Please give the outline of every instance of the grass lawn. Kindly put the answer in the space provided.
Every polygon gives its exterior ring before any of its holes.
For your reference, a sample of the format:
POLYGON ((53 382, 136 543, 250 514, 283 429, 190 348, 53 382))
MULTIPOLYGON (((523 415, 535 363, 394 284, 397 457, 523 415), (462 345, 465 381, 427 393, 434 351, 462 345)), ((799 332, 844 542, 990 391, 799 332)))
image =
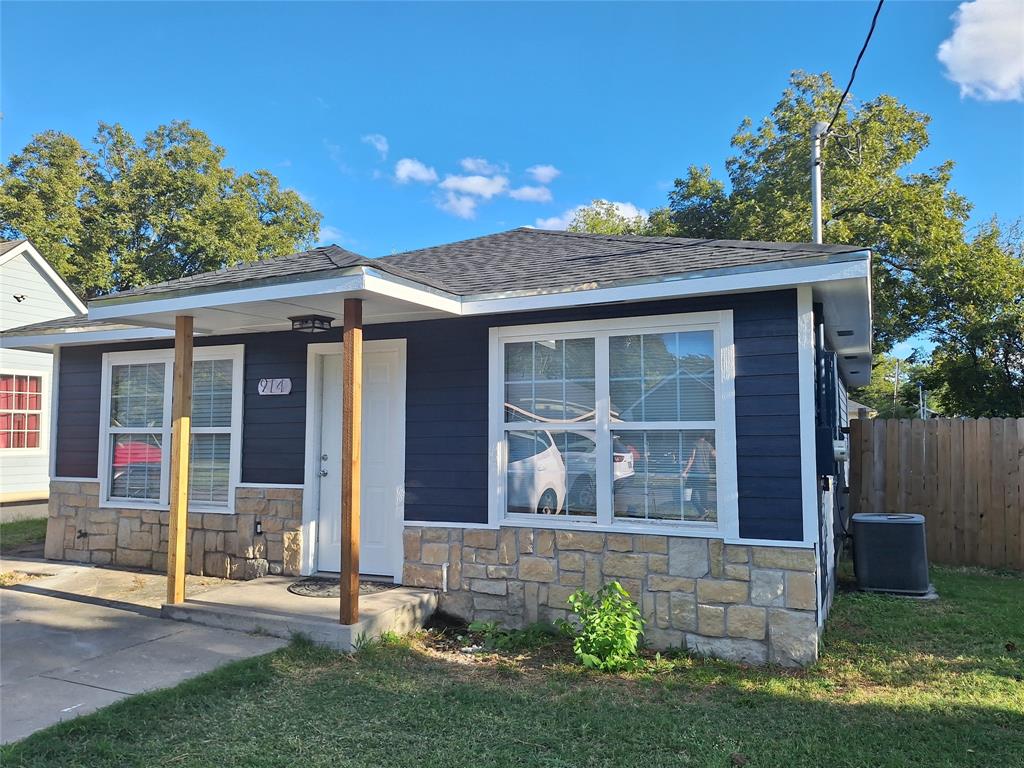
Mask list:
POLYGON ((0 524, 0 553, 8 553, 30 544, 40 544, 44 543, 47 524, 47 519, 45 518, 20 520, 0 524))
POLYGON ((0 751, 3 766, 256 766, 643 766, 777 766, 794 767, 1024 766, 1024 577, 935 568, 933 576, 942 600, 930 603, 859 594, 839 594, 829 624, 822 661, 809 671, 785 673, 679 656, 647 664, 644 671, 614 676, 587 672, 574 665, 563 644, 518 654, 460 653, 456 641, 430 632, 415 640, 372 646, 349 658, 298 643, 269 656, 235 664, 170 690, 141 696, 47 730, 0 751))

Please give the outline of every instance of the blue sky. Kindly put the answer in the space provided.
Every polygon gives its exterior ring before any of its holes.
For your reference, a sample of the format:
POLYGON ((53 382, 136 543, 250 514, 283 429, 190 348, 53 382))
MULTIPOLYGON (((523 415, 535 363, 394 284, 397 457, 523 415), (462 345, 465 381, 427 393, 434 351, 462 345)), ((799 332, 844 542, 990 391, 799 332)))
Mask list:
MULTIPOLYGON (((241 170, 267 167, 324 213, 324 237, 370 257, 539 222, 556 225, 574 207, 599 197, 647 209, 663 204, 671 181, 692 164, 708 164, 721 176, 730 138, 743 116, 761 117, 774 105, 791 70, 830 71, 844 83, 867 28, 874 3, 503 4, 177 3, 2 3, 2 150, 6 158, 42 129, 59 129, 87 141, 99 120, 120 122, 136 134, 173 119, 189 119, 228 150, 228 163, 241 170)), ((953 31, 956 3, 888 3, 854 89, 861 99, 887 92, 934 117, 924 164, 956 159, 954 186, 976 204, 976 222, 993 214, 1012 220, 1024 214, 1024 113, 1021 101, 964 97, 936 56, 937 48, 953 31)), ((969 50, 959 56, 961 69, 974 61, 969 50)))

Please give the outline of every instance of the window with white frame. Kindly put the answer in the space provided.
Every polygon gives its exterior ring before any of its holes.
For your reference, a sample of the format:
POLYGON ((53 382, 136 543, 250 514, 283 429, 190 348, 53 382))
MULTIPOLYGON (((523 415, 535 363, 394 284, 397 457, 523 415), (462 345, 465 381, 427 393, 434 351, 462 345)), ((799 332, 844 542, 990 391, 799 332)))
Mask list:
POLYGON ((1 372, 0 377, 0 449, 42 449, 41 433, 42 427, 42 376, 9 372, 1 372))
POLYGON ((680 526, 730 532, 736 528, 735 431, 731 311, 494 329, 492 333, 492 437, 499 442, 496 503, 504 520, 629 527, 680 526))
MULTIPOLYGON (((150 506, 162 507, 168 505, 171 422, 171 385, 174 364, 172 350, 111 353, 104 356, 103 408, 100 452, 103 500, 113 505, 150 506)), ((205 347, 194 350, 189 493, 192 509, 230 511, 234 487, 239 477, 243 347, 239 346, 205 347)))

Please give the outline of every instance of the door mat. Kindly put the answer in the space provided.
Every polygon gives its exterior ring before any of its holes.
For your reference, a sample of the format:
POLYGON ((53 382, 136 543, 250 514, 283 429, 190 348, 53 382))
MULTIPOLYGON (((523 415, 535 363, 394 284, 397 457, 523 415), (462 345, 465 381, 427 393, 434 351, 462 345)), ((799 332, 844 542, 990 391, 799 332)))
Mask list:
MULTIPOLYGON (((340 599, 340 584, 338 579, 318 577, 308 577, 295 582, 288 587, 288 591, 301 596, 328 598, 340 599)), ((359 595, 370 595, 394 589, 396 585, 386 583, 370 581, 360 581, 359 595)))

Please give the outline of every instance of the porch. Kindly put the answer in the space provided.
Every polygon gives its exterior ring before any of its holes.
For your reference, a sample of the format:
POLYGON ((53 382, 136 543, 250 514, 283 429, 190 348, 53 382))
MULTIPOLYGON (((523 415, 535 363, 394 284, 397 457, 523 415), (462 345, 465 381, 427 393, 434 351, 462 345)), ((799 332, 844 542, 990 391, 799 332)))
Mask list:
POLYGON ((359 620, 348 624, 338 623, 338 603, 333 599, 298 595, 288 590, 297 578, 278 576, 268 576, 261 579, 235 583, 203 592, 201 596, 163 605, 160 613, 166 618, 212 627, 289 639, 299 634, 320 645, 344 652, 354 651, 363 643, 380 637, 386 633, 404 635, 421 628, 437 607, 438 597, 434 590, 399 587, 359 595, 359 620))

